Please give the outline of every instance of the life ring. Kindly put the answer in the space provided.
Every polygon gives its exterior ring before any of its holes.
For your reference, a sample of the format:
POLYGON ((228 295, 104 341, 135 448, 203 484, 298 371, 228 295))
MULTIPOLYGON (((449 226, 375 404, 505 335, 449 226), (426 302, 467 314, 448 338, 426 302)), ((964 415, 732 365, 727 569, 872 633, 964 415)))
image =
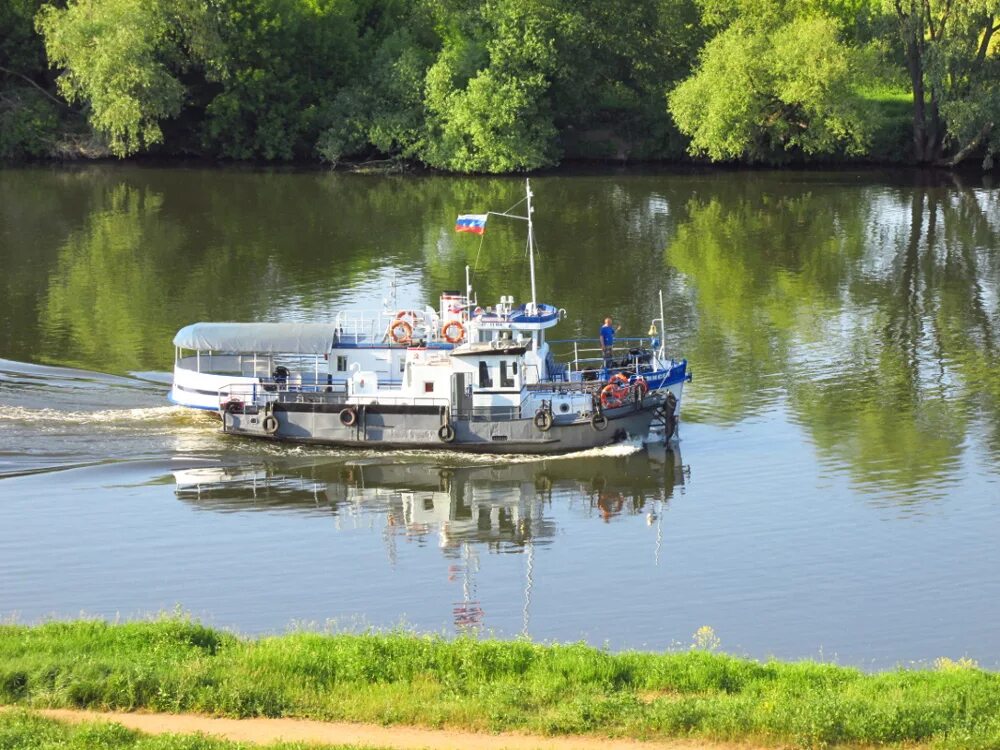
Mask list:
POLYGON ((550 430, 553 425, 553 416, 551 412, 546 409, 539 409, 535 414, 533 420, 534 425, 542 432, 546 432, 550 430))
POLYGON ((276 418, 273 414, 269 414, 263 419, 262 426, 265 432, 269 435, 275 434, 278 428, 278 422, 276 418))
POLYGON ((413 326, 405 320, 401 319, 396 319, 391 325, 389 331, 390 336, 395 342, 400 344, 409 343, 412 339, 413 326))
POLYGON ((416 325, 422 318, 422 314, 416 311, 410 310, 401 310, 396 313, 395 318, 397 320, 402 320, 409 323, 411 327, 416 325))
POLYGON ((448 343, 457 343, 462 340, 465 334, 465 329, 461 322, 456 320, 453 320, 446 323, 442 328, 441 334, 448 343))
POLYGON ((628 377, 624 373, 618 372, 612 376, 609 380, 609 384, 618 384, 618 387, 627 387, 629 382, 628 377))
POLYGON ((596 412, 592 414, 590 421, 592 428, 598 431, 602 431, 608 427, 608 419, 602 412, 596 412))
POLYGON ((344 426, 351 427, 357 422, 357 413, 352 407, 346 407, 340 411, 339 416, 340 421, 344 426))
POLYGON ((603 408, 615 408, 619 407, 623 404, 625 392, 627 392, 627 389, 622 389, 614 383, 609 383, 602 388, 600 395, 600 403, 603 408))
POLYGON ((454 441, 456 435, 454 429, 450 423, 445 423, 440 426, 437 434, 438 434, 439 439, 446 443, 450 443, 454 441))

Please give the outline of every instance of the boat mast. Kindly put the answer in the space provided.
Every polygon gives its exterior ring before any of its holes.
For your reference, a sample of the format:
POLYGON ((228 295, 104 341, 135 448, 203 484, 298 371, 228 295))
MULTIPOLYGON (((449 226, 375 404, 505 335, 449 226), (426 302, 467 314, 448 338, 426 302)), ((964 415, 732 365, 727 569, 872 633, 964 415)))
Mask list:
MULTIPOLYGON (((531 287, 531 303, 529 312, 533 315, 537 313, 537 300, 534 258, 533 227, 532 217, 533 209, 531 203, 531 199, 533 195, 530 188, 530 179, 526 179, 526 195, 527 207, 526 216, 521 216, 509 213, 508 211, 500 212, 488 211, 486 214, 524 220, 528 222, 528 245, 529 263, 531 287)), ((518 201, 515 205, 520 205, 521 201, 518 201)))
POLYGON ((531 203, 532 193, 530 187, 530 179, 526 178, 527 221, 528 223, 528 244, 531 290, 531 314, 537 314, 537 301, 535 272, 533 248, 533 227, 532 218, 533 208, 531 203))
POLYGON ((665 353, 665 335, 666 331, 663 301, 662 287, 659 291, 660 325, 661 323, 660 344, 658 356, 661 361, 664 359, 665 353))

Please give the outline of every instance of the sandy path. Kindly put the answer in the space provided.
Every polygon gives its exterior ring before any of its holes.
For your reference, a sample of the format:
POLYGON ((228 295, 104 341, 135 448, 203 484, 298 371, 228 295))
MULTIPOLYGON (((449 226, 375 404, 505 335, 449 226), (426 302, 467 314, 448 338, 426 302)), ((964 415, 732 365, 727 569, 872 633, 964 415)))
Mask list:
POLYGON ((171 733, 180 734, 202 733, 231 740, 265 744, 280 741, 396 748, 400 750, 729 750, 750 750, 748 745, 727 745, 683 740, 654 742, 574 736, 570 737, 547 737, 508 733, 495 735, 447 730, 438 730, 401 726, 388 726, 282 718, 227 719, 188 714, 125 713, 52 709, 31 709, 36 713, 54 719, 71 722, 98 721, 115 722, 132 729, 151 734, 171 733))

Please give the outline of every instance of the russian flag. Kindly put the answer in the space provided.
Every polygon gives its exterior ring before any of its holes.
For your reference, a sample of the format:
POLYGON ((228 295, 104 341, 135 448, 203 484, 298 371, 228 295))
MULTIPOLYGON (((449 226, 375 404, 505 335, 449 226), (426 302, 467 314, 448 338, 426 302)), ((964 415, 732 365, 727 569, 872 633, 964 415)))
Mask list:
POLYGON ((462 215, 458 216, 455 227, 456 232, 469 232, 481 235, 485 233, 485 225, 489 214, 473 214, 471 215, 462 215))

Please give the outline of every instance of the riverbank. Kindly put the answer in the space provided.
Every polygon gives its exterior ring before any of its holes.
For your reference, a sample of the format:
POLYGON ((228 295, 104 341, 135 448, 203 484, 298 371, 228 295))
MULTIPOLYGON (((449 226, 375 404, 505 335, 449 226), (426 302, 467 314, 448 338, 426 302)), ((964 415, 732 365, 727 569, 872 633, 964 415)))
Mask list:
POLYGON ((585 646, 462 638, 450 640, 401 632, 328 635, 304 632, 247 640, 182 618, 120 624, 92 621, 0 626, 0 702, 27 707, 194 713, 226 717, 283 717, 456 729, 483 733, 524 732, 549 736, 578 735, 660 741, 681 738, 794 746, 929 744, 942 748, 986 748, 1000 743, 1000 677, 967 663, 942 660, 934 670, 903 670, 872 674, 828 664, 757 662, 699 649, 665 653, 611 653, 585 646))

